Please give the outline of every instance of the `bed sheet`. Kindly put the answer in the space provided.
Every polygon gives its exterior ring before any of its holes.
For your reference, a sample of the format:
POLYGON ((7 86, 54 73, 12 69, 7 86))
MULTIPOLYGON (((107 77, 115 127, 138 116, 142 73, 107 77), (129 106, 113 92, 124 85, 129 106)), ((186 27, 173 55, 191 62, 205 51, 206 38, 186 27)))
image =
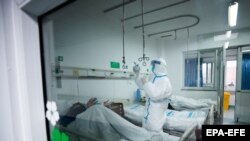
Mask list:
POLYGON ((176 95, 172 95, 170 98, 170 103, 172 107, 176 110, 187 110, 185 109, 194 110, 205 110, 205 111, 211 107, 211 105, 214 105, 216 109, 216 101, 214 101, 210 99, 202 99, 198 100, 194 99, 181 96, 176 95))
POLYGON ((97 137, 102 139, 105 141, 116 141, 124 139, 126 140, 137 141, 141 140, 142 141, 150 140, 151 141, 157 140, 157 138, 161 138, 165 141, 177 141, 181 138, 174 136, 170 135, 166 133, 161 133, 156 135, 156 133, 150 132, 143 128, 134 125, 123 118, 109 109, 101 105, 96 105, 89 108, 89 109, 82 113, 78 115, 75 121, 70 124, 67 128, 70 130, 84 135, 85 134, 97 137))
POLYGON ((217 106, 217 105, 216 101, 214 101, 210 99, 201 99, 197 100, 192 98, 189 98, 177 95, 172 95, 170 98, 170 104, 174 109, 179 111, 184 110, 202 110, 206 111, 207 110, 213 105, 214 105, 214 110, 216 110, 217 106))
MULTIPOLYGON (((205 121, 207 117, 208 114, 208 110, 207 112, 203 111, 183 111, 167 110, 166 113, 166 121, 163 128, 165 129, 174 130, 178 131, 183 132, 193 125, 194 124, 198 124, 198 126, 201 126, 205 121)), ((143 116, 144 110, 145 107, 139 104, 131 104, 133 105, 124 106, 124 111, 126 119, 127 118, 134 123, 138 124, 142 123, 143 116)))

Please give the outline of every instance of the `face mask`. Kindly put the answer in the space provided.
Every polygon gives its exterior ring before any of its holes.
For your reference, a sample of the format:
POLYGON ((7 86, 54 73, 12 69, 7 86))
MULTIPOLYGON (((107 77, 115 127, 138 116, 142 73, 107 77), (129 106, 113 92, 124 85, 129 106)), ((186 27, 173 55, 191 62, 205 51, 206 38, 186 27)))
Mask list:
POLYGON ((160 61, 154 60, 152 60, 151 63, 152 68, 151 69, 153 73, 155 69, 155 67, 156 64, 160 64, 160 61))
POLYGON ((151 67, 151 71, 154 72, 155 68, 155 65, 152 65, 151 67))

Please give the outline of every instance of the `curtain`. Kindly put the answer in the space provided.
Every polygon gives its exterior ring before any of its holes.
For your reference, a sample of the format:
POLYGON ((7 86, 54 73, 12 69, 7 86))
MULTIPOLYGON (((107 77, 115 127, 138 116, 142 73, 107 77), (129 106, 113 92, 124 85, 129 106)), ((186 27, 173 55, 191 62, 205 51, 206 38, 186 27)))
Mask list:
POLYGON ((200 87, 203 87, 203 69, 202 71, 203 58, 200 58, 200 87))
POLYGON ((242 80, 241 84, 242 90, 250 90, 250 54, 243 54, 242 65, 242 80))
POLYGON ((198 77, 197 78, 198 67, 197 69, 198 65, 198 58, 188 58, 190 59, 185 59, 185 87, 197 87, 197 79, 198 77))

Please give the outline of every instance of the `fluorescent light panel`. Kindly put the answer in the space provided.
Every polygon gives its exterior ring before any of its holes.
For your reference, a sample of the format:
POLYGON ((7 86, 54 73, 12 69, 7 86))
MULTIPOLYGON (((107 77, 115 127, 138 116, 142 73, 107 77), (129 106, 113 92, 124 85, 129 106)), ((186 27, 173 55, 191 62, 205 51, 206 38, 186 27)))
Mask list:
POLYGON ((226 37, 229 38, 231 37, 231 31, 227 31, 226 33, 226 37))
POLYGON ((244 50, 241 52, 250 52, 250 50, 244 50))
POLYGON ((225 42, 224 44, 224 48, 227 49, 229 45, 229 42, 225 42))
POLYGON ((232 26, 236 26, 237 22, 238 7, 238 3, 237 2, 233 2, 232 5, 231 3, 228 9, 228 18, 229 26, 234 27, 232 26))
POLYGON ((226 34, 216 35, 214 37, 214 41, 219 41, 232 40, 238 38, 238 33, 231 33, 231 35, 229 38, 226 34))

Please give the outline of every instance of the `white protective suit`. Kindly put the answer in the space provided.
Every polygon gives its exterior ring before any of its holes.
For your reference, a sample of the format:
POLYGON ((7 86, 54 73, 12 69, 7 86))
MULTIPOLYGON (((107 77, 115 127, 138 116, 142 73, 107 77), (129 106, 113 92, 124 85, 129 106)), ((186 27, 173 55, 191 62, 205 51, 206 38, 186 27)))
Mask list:
POLYGON ((168 98, 170 97, 172 92, 172 88, 171 84, 167 75, 166 67, 166 63, 164 59, 160 58, 156 60, 151 61, 152 68, 152 72, 153 72, 150 76, 148 81, 144 84, 143 85, 142 79, 137 73, 136 82, 136 83, 141 90, 144 90, 146 98, 146 102, 143 121, 143 127, 148 130, 156 132, 162 132, 164 123, 165 123, 166 119, 165 111, 166 111, 168 106, 169 100, 168 98), (158 62, 157 64, 153 63, 154 61, 158 62))

